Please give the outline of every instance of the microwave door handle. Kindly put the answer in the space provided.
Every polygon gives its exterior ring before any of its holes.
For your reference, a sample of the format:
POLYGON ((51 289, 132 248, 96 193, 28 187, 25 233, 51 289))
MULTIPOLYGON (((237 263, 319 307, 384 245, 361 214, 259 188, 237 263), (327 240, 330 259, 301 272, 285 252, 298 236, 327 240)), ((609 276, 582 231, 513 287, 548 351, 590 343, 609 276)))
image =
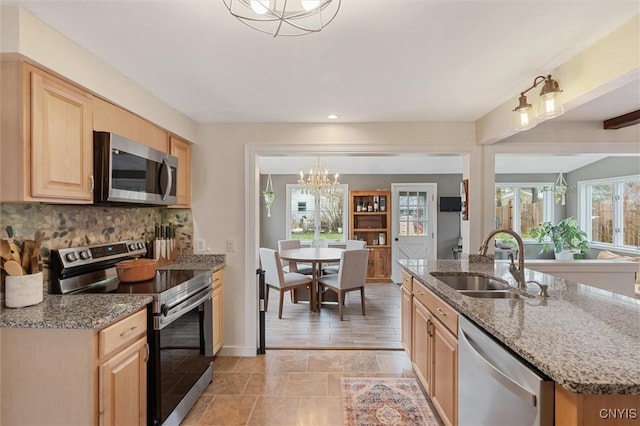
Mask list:
POLYGON ((165 157, 162 161, 163 163, 163 167, 166 168, 167 172, 166 176, 167 176, 166 182, 166 187, 162 195, 162 200, 166 200, 170 193, 172 188, 173 182, 172 174, 172 170, 168 161, 165 157))

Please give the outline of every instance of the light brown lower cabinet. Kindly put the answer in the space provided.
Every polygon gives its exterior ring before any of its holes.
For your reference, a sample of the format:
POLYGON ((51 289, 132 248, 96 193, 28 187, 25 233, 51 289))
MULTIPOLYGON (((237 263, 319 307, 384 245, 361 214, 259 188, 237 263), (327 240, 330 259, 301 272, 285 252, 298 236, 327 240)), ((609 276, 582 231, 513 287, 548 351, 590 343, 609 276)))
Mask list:
POLYGON ((224 297, 223 270, 221 269, 213 273, 213 283, 212 306, 212 317, 213 323, 212 327, 213 331, 213 351, 214 355, 222 348, 224 341, 224 307, 223 303, 224 297))
POLYGON ((640 424, 640 395, 624 394, 579 394, 571 392, 556 383, 555 388, 555 425, 568 426, 628 426, 640 424))
POLYGON ((146 336, 147 314, 143 309, 101 330, 87 329, 60 329, 4 328, 1 335, 2 383, 2 424, 11 425, 147 425, 147 419, 147 341, 146 336))
POLYGON ((413 298, 412 291, 413 279, 411 275, 404 271, 402 271, 402 284, 401 291, 402 289, 401 308, 401 343, 406 352, 411 356, 412 350, 412 329, 413 307, 413 298))
POLYGON ((413 285, 412 351, 411 358, 415 373, 432 400, 433 404, 445 425, 457 425, 457 385, 458 379, 457 370, 458 343, 457 336, 457 312, 425 287, 414 280, 413 285))

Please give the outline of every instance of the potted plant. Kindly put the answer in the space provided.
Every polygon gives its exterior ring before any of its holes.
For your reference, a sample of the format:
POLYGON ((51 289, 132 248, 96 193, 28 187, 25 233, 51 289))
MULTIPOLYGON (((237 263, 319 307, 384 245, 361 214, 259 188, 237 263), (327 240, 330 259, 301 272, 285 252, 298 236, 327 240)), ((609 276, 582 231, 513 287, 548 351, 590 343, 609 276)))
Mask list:
POLYGON ((585 251, 589 248, 586 233, 580 229, 578 221, 571 217, 562 220, 556 225, 548 221, 543 223, 538 226, 531 229, 530 236, 543 244, 541 252, 547 252, 552 245, 557 259, 573 259, 575 253, 585 251))
POLYGON ((515 244, 515 242, 514 238, 507 234, 501 234, 503 235, 498 235, 495 239, 495 244, 497 248, 504 249, 513 249, 515 244))

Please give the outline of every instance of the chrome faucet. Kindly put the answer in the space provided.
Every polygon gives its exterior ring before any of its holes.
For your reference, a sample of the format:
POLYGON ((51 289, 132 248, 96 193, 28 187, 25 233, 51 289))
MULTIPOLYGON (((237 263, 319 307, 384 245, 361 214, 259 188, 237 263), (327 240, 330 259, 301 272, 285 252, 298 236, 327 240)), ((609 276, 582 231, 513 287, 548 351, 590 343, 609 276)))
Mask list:
POLYGON ((524 273, 524 247, 522 238, 515 232, 509 229, 496 229, 487 234, 483 241, 479 251, 479 255, 486 256, 489 242, 494 236, 500 233, 506 233, 514 237, 518 245, 518 264, 516 267, 513 255, 511 252, 509 255, 510 263, 509 272, 515 280, 517 284, 517 289, 526 290, 526 283, 524 273))

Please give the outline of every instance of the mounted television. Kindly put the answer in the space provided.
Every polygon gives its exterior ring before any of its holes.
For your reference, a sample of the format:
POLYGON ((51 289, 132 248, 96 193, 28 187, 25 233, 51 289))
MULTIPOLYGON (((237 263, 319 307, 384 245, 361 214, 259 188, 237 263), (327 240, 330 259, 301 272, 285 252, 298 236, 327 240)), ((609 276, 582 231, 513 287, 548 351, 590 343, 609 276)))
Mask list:
POLYGON ((461 197, 440 197, 440 212, 461 212, 461 197))

